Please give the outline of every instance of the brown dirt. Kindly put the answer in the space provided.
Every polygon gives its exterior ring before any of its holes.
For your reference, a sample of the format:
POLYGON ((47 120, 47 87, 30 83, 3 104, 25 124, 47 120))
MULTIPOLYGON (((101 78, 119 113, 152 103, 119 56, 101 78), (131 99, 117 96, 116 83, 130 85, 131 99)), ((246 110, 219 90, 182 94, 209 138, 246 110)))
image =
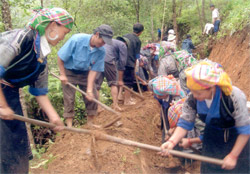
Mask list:
MULTIPOLYGON (((57 138, 55 143, 50 147, 48 151, 43 157, 48 159, 49 155, 53 155, 54 159, 49 161, 46 169, 42 167, 30 170, 32 174, 41 174, 45 173, 50 174, 78 174, 82 173, 119 174, 142 173, 148 174, 179 173, 199 173, 199 162, 188 163, 185 168, 178 158, 170 158, 162 157, 154 151, 136 148, 137 147, 128 146, 100 140, 95 140, 89 135, 76 133, 62 132, 57 138)), ((112 126, 100 132, 117 137, 157 146, 161 146, 161 132, 159 127, 160 123, 159 107, 156 100, 153 99, 152 94, 147 92, 143 94, 147 99, 142 102, 137 102, 137 106, 122 106, 125 110, 122 114, 122 120, 123 125, 119 127, 112 126)), ((250 97, 250 75, 248 71, 250 67, 249 40, 250 27, 246 27, 243 31, 234 34, 221 39, 216 42, 210 42, 209 46, 214 45, 209 58, 212 60, 222 64, 232 79, 233 84, 237 86, 244 91, 249 101, 250 97)), ((95 123, 103 125, 116 117, 105 110, 100 115, 95 118, 95 123)), ((81 128, 90 129, 86 124, 81 128)))
MULTIPOLYGON (((39 174, 40 173, 63 173, 67 174, 88 173, 108 173, 112 174, 131 173, 144 173, 148 174, 155 173, 183 173, 185 170, 181 167, 179 159, 162 157, 154 151, 142 149, 130 146, 123 145, 105 141, 97 140, 93 144, 93 138, 89 135, 76 133, 64 132, 57 138, 55 144, 53 144, 43 158, 48 158, 48 154, 52 154, 55 159, 48 163, 48 170, 41 167, 37 169, 31 169, 31 173, 39 174)), ((114 136, 160 147, 161 143, 161 132, 159 127, 160 123, 159 107, 156 101, 149 92, 143 94, 146 98, 146 101, 140 102, 134 106, 122 106, 125 110, 122 114, 121 122, 124 124, 120 127, 111 126, 110 128, 100 131, 103 133, 114 136)), ((104 125, 115 117, 114 115, 106 111, 105 111, 95 118, 95 124, 100 124, 104 125)), ((89 129, 86 124, 81 128, 89 129)), ((141 99, 137 99, 138 102, 141 99)))
POLYGON ((212 51, 209 57, 212 60, 219 63, 224 67, 226 72, 228 73, 232 80, 233 84, 234 85, 241 89, 246 95, 248 100, 250 100, 250 45, 250 26, 247 26, 244 30, 234 33, 231 37, 229 36, 223 38, 214 44, 212 51))

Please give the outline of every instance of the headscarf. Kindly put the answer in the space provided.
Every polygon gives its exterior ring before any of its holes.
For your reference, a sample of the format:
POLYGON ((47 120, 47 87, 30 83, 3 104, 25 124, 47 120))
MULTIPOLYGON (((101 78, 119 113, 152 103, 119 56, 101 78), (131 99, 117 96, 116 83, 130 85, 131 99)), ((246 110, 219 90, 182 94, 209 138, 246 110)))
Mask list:
POLYGON ((164 41, 162 41, 160 47, 161 45, 160 50, 159 57, 161 58, 165 56, 169 55, 176 51, 176 44, 172 42, 164 41))
POLYGON ((158 76, 150 81, 149 84, 151 87, 154 93, 160 96, 168 95, 172 95, 184 97, 185 95, 181 88, 180 87, 179 83, 176 80, 172 75, 165 76, 161 75, 162 76, 158 76))
POLYGON ((57 22, 58 24, 62 25, 71 30, 73 26, 73 18, 66 10, 59 8, 54 8, 50 9, 46 8, 38 11, 31 20, 28 25, 29 25, 31 29, 36 30, 39 32, 40 36, 44 35, 45 34, 45 30, 48 24, 53 21, 57 22))
POLYGON ((181 51, 174 52, 175 59, 177 60, 179 64, 178 68, 179 70, 180 71, 187 68, 188 67, 189 67, 196 63, 198 61, 192 56, 193 55, 189 53, 185 50, 181 50, 181 51))
POLYGON ((201 90, 209 88, 216 85, 220 87, 224 93, 228 96, 232 93, 232 83, 230 78, 226 72, 225 72, 220 64, 214 62, 210 62, 202 61, 197 64, 185 70, 185 73, 187 77, 187 87, 192 90, 201 90))
POLYGON ((176 102, 171 106, 169 107, 168 112, 168 119, 170 128, 172 128, 176 127, 178 121, 182 113, 182 109, 183 103, 184 103, 186 98, 182 98, 184 99, 181 99, 176 102))
POLYGON ((144 56, 140 55, 140 56, 139 60, 138 58, 139 62, 143 62, 143 65, 146 66, 148 65, 148 58, 144 56))

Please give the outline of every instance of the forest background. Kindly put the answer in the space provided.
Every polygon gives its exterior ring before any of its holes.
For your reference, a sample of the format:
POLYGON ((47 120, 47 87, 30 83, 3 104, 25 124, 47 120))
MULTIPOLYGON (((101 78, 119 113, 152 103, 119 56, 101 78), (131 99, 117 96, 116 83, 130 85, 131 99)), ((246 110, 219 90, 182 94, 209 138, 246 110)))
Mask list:
MULTIPOLYGON (((177 42, 179 47, 186 34, 191 34, 194 45, 205 44, 204 50, 208 56, 210 52, 206 51, 206 47, 209 37, 203 37, 202 32, 205 24, 212 21, 211 17, 210 4, 214 4, 220 11, 221 21, 220 31, 217 36, 217 39, 226 35, 230 35, 248 25, 250 20, 250 0, 218 0, 214 1, 208 0, 0 0, 1 12, 0 33, 10 29, 25 27, 33 14, 32 9, 59 7, 66 9, 75 19, 75 24, 73 29, 65 38, 62 42, 52 49, 52 53, 48 57, 49 70, 53 72, 58 72, 57 61, 57 52, 60 48, 73 34, 80 33, 87 33, 91 34, 96 27, 102 24, 109 24, 113 29, 115 38, 132 32, 132 28, 133 24, 139 22, 143 24, 145 28, 144 32, 140 37, 143 46, 150 42, 156 42, 158 38, 157 33, 158 28, 162 29, 164 33, 173 28, 177 34, 177 42)), ((59 114, 62 116, 63 112, 63 95, 61 87, 61 82, 53 77, 49 75, 49 98, 59 114)), ((34 97, 28 94, 27 88, 24 88, 25 100, 29 117, 46 120, 46 117, 40 109, 37 104, 34 97)), ((76 114, 75 125, 79 126, 85 123, 85 107, 80 94, 78 92, 76 96, 75 112, 76 114)), ((41 147, 51 136, 44 137, 44 134, 51 135, 48 129, 42 129, 38 126, 33 126, 32 129, 35 140, 41 147)), ((110 94, 110 89, 104 81, 101 91, 101 101, 108 105, 112 102, 110 94)), ((199 54, 196 56, 199 58, 199 54)))

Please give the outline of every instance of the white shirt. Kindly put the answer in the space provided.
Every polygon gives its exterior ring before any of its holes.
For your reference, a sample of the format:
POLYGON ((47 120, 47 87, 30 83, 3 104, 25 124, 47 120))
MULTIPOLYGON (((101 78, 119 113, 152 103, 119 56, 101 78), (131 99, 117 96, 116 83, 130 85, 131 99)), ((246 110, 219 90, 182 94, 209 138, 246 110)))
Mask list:
POLYGON ((218 9, 216 7, 212 12, 212 19, 215 19, 216 17, 216 20, 220 20, 219 13, 218 9))

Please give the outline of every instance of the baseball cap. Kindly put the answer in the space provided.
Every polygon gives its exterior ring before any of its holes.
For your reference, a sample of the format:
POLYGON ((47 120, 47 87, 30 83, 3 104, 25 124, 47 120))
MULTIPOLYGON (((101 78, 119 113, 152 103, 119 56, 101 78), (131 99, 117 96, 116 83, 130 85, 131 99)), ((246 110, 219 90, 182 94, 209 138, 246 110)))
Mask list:
POLYGON ((103 24, 101 25, 94 30, 94 33, 99 32, 99 34, 106 44, 112 45, 113 30, 112 29, 109 25, 103 24))

